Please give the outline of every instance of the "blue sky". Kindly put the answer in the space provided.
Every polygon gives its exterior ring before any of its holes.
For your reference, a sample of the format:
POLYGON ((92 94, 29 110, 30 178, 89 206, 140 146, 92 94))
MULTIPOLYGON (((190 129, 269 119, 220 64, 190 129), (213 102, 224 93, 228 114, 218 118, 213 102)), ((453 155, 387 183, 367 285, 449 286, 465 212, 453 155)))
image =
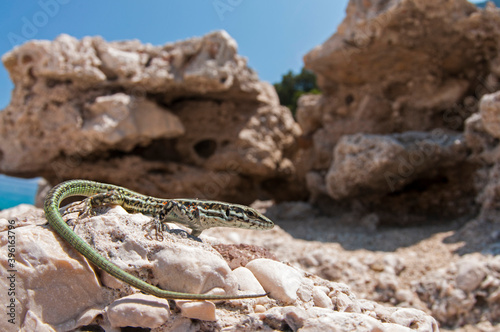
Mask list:
MULTIPOLYGON (((0 51, 2 55, 24 40, 33 39, 45 39, 52 40, 62 32, 79 38, 98 35, 109 41, 113 40, 138 39, 143 42, 158 45, 195 36, 200 36, 214 30, 224 29, 238 42, 240 54, 248 58, 250 67, 257 71, 261 79, 274 83, 280 80, 282 75, 291 69, 297 72, 302 66, 302 58, 305 53, 331 36, 345 15, 348 0, 317 0, 313 1, 299 0, 189 0, 175 1, 153 0, 148 1, 126 0, 99 1, 95 0, 38 0, 34 1, 2 1, 0 5, 0 51)), ((2 65, 0 71, 0 110, 9 103, 12 84, 5 69, 2 65)))

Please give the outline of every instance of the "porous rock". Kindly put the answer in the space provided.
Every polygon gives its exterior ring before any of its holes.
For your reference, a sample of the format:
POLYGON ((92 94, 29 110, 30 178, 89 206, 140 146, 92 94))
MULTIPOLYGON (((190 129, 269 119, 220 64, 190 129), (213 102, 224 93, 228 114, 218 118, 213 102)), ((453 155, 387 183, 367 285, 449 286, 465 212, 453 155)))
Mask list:
POLYGON ((268 83, 259 81, 256 73, 247 67, 245 59, 237 54, 237 43, 224 31, 217 31, 204 36, 161 46, 154 46, 136 41, 108 42, 99 37, 85 37, 80 40, 63 34, 53 41, 30 41, 4 55, 2 60, 14 84, 11 103, 0 114, 0 171, 6 174, 24 177, 43 176, 52 184, 71 178, 85 178, 118 184, 155 196, 207 198, 251 203, 263 191, 280 199, 299 194, 302 182, 297 178, 293 162, 295 138, 301 133, 289 110, 279 105, 276 93, 268 83), (276 184, 289 187, 288 191, 276 190, 276 184))
MULTIPOLYGON (((0 323, 1 330, 11 331, 13 326, 20 330, 44 326, 49 330, 71 330, 79 326, 90 324, 94 318, 102 313, 107 293, 102 290, 94 272, 85 259, 75 253, 73 249, 46 226, 42 226, 42 219, 34 223, 29 221, 22 223, 16 216, 14 220, 17 227, 8 234, 7 225, 7 219, 1 219, 0 246, 0 270, 3 277, 0 283, 1 294, 0 299, 6 304, 10 303, 9 288, 15 295, 14 324, 9 323, 5 318, 0 323), (10 261, 13 265, 8 265, 8 240, 15 250, 15 261, 10 261), (8 239, 8 235, 15 237, 14 243, 8 239)), ((35 212, 32 216, 39 214, 35 212)))
POLYGON ((397 177, 392 190, 377 171, 390 164, 398 164, 398 155, 411 156, 417 144, 395 144, 388 152, 388 143, 396 135, 412 137, 416 131, 423 137, 439 130, 454 136, 459 135, 468 116, 477 111, 479 98, 487 91, 494 91, 499 87, 495 74, 500 36, 500 16, 495 8, 479 9, 465 0, 456 0, 440 3, 431 0, 361 1, 351 0, 348 5, 345 18, 334 35, 304 56, 305 67, 315 73, 322 94, 318 96, 303 96, 298 102, 297 119, 303 131, 301 150, 296 169, 302 172, 314 202, 328 206, 334 200, 345 198, 358 201, 367 208, 365 213, 381 212, 380 222, 405 224, 422 221, 442 211, 447 219, 456 218, 455 205, 447 204, 448 199, 460 200, 461 213, 473 215, 477 208, 473 199, 476 193, 472 178, 475 166, 470 159, 464 160, 464 150, 442 155, 439 150, 417 167, 413 166, 409 176, 397 177), (376 159, 350 163, 341 159, 350 156, 336 153, 355 134, 372 138, 374 151, 391 153, 396 159, 376 159), (387 202, 398 209, 391 212, 385 206, 378 210, 379 203, 387 202), (425 169, 437 162, 437 167, 429 172, 425 169), (450 181, 457 178, 462 179, 461 183, 450 181), (370 200, 361 198, 372 193, 370 200), (419 196, 419 201, 415 205, 413 198, 419 196), (348 178, 355 183, 341 182, 348 178), (343 162, 345 167, 342 172, 339 168, 343 162), (459 196, 449 197, 448 192, 459 196), (370 177, 372 170, 377 176, 370 177))
POLYGON ((432 171, 441 167, 448 167, 464 161, 466 157, 465 144, 462 136, 458 134, 441 132, 437 131, 433 133, 415 132, 406 132, 402 134, 382 135, 359 134, 343 136, 337 144, 334 151, 334 160, 326 176, 327 189, 331 197, 337 199, 366 195, 375 193, 382 194, 400 190, 405 186, 426 174, 427 177, 432 171))
MULTIPOLYGON (((252 292, 271 291, 269 298, 217 302, 175 301, 180 310, 170 310, 166 300, 138 293, 125 283, 106 283, 106 287, 99 287, 98 278, 83 258, 41 222, 44 218, 36 216, 40 209, 32 210, 33 217, 17 222, 16 237, 22 240, 17 244, 18 260, 17 289, 21 306, 28 309, 25 315, 19 317, 20 329, 46 331, 101 327, 111 331, 117 326, 135 326, 141 328, 150 328, 192 330, 214 330, 214 324, 227 331, 272 329, 283 330, 320 327, 325 330, 334 328, 341 330, 352 328, 359 330, 385 327, 400 331, 409 322, 416 322, 426 315, 417 310, 404 315, 405 319, 388 322, 389 314, 396 310, 387 310, 383 320, 379 317, 381 305, 367 300, 358 300, 345 284, 331 282, 278 261, 262 258, 252 260, 247 264, 248 268, 239 267, 236 272, 228 271, 227 265, 222 258, 214 265, 208 265, 219 255, 210 245, 187 238, 181 229, 168 225, 173 231, 164 233, 161 242, 155 233, 149 218, 139 214, 129 214, 120 207, 109 209, 96 209, 96 216, 79 220, 75 213, 64 215, 78 234, 101 254, 123 269, 152 284, 160 283, 164 287, 170 289, 180 287, 175 285, 163 285, 162 274, 170 274, 179 279, 192 280, 196 285, 183 284, 183 291, 205 291, 210 288, 224 289, 229 293, 235 293, 230 275, 236 275, 235 279, 242 282, 242 290, 250 286, 252 292), (165 270, 160 270, 157 265, 165 249, 171 255, 179 256, 178 266, 182 260, 186 262, 184 269, 168 265, 168 259, 163 262, 165 270), (343 307, 339 305, 342 299, 350 302, 343 307), (194 253, 199 256, 196 260, 191 257, 194 253), (198 275, 198 279, 192 279, 192 274, 198 275), (253 264, 255 271, 250 273, 253 264), (55 263, 58 269, 51 267, 55 263), (53 294, 59 294, 55 300, 53 294)), ((275 241, 279 236, 271 231, 253 235, 254 241, 261 241, 267 232, 275 241)), ((4 242, 6 231, 1 231, 0 236, 3 254, 0 259, 6 258, 4 242)), ((4 230, 8 223, 8 219, 0 219, 0 225, 4 230)), ((12 211, 2 211, 2 216, 13 218, 12 211)), ((0 296, 6 301, 6 292, 1 292, 0 296)), ((282 241, 290 242, 290 238, 286 237, 282 241)), ((106 280, 100 272, 100 280, 106 280)))
POLYGON ((484 128, 487 133, 496 138, 500 138, 500 91, 491 94, 487 94, 482 97, 479 105, 480 115, 482 119, 484 128))
POLYGON ((500 134, 498 123, 498 119, 500 115, 500 102, 498 92, 490 94, 485 94, 480 101, 480 111, 467 119, 465 127, 465 135, 467 147, 473 152, 469 156, 470 160, 481 165, 480 169, 476 172, 476 187, 480 188, 476 199, 481 206, 479 219, 483 220, 496 222, 500 216, 500 166, 498 162, 500 155, 500 150, 498 147, 498 138, 500 134))

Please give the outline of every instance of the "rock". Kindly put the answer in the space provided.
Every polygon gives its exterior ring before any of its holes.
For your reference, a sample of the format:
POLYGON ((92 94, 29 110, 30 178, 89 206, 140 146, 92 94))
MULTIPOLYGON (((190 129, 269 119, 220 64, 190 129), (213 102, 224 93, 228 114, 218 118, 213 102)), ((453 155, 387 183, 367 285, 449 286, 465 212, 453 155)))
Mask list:
MULTIPOLYGON (((441 130, 430 132, 407 132, 400 134, 381 135, 359 134, 344 136, 338 142, 334 151, 334 159, 325 178, 328 194, 335 200, 361 199, 366 212, 378 210, 375 227, 383 220, 387 223, 410 223, 413 215, 414 220, 421 220, 423 215, 437 213, 448 218, 469 213, 475 210, 472 172, 475 167, 466 163, 467 155, 466 146, 462 135, 441 130), (450 205, 446 206, 453 195, 453 200, 462 202, 460 211, 450 205), (468 192, 463 192, 463 188, 468 188, 468 192), (410 215, 407 210, 413 210, 410 215), (430 188, 434 188, 431 195, 430 188), (428 194, 421 194, 422 190, 428 194), (379 214, 385 217, 380 219, 379 214)), ((365 218, 360 222, 366 224, 365 218)))
POLYGON ((303 132, 301 149, 296 167, 305 179, 313 204, 349 211, 349 205, 354 199, 367 209, 359 213, 375 213, 380 217, 381 225, 419 222, 444 211, 445 219, 450 220, 464 214, 472 214, 476 211, 473 173, 476 166, 467 156, 467 150, 454 151, 435 143, 437 152, 431 156, 423 154, 422 140, 428 139, 437 129, 451 138, 459 136, 466 119, 478 109, 479 99, 487 91, 494 92, 500 87, 496 76, 498 45, 491 48, 484 47, 492 40, 500 41, 500 16, 496 9, 480 10, 465 0, 454 0, 438 6, 435 1, 393 1, 389 3, 381 0, 365 2, 349 1, 344 20, 334 35, 304 56, 305 67, 315 73, 322 95, 302 96, 298 103, 297 120, 303 132), (365 159, 358 155, 357 144, 347 144, 360 134, 366 139, 365 159), (449 200, 459 200, 464 210, 457 214, 454 206, 447 204, 449 200), (397 136, 410 139, 403 144, 397 136), (389 177, 389 182, 383 177, 384 171, 389 177), (340 204, 331 200, 347 200, 340 204), (368 149, 370 141, 374 141, 372 148, 368 149), (459 78, 455 72, 465 73, 459 78))
POLYGON ((193 319, 197 319, 207 321, 216 321, 215 305, 211 302, 207 301, 176 301, 176 305, 181 309, 181 315, 188 318, 193 319))
MULTIPOLYGON (((480 112, 469 117, 466 122, 465 131, 466 143, 472 152, 468 159, 482 166, 476 173, 475 180, 475 186, 480 189, 476 199, 481 206, 481 210, 479 216, 479 220, 491 221, 495 222, 499 218, 500 214, 499 194, 500 192, 500 167, 498 163, 499 157, 497 125, 497 110, 500 106, 498 99, 498 93, 484 95, 481 99, 480 104, 480 112)), ((478 241, 488 241, 488 239, 483 239, 479 238, 478 241)))
MULTIPOLYGON (((134 326, 145 328, 176 330, 211 330, 215 320, 220 328, 230 331, 275 329, 280 330, 312 329, 317 327, 343 330, 346 326, 361 330, 367 328, 401 330, 405 323, 423 324, 426 316, 419 311, 409 311, 395 323, 388 319, 397 308, 383 306, 367 300, 358 300, 346 284, 330 282, 312 274, 271 259, 261 258, 250 260, 247 265, 230 272, 222 256, 207 243, 195 241, 185 236, 180 228, 164 232, 162 241, 156 238, 149 218, 141 214, 130 214, 120 207, 95 210, 96 216, 78 219, 75 213, 65 215, 78 234, 104 256, 119 266, 149 283, 173 290, 218 293, 237 293, 236 281, 240 282, 240 291, 258 293, 271 290, 271 299, 265 298, 218 302, 176 301, 179 310, 169 310, 169 301, 138 293, 131 287, 101 273, 99 278, 106 287, 100 287, 97 277, 88 264, 43 223, 38 208, 31 211, 32 217, 21 220, 10 211, 1 211, 2 215, 14 218, 20 227, 16 228, 16 249, 20 256, 17 262, 16 289, 21 308, 29 308, 24 316, 19 317, 19 327, 28 330, 68 330, 91 326, 99 326, 112 331, 118 326, 134 326), (62 294, 54 301, 53 294, 62 294), (167 274, 179 280, 169 280, 167 274), (57 268, 50 268, 55 263, 57 268)), ((299 253, 310 252, 302 247, 306 241, 295 240, 281 230, 244 237, 253 242, 261 241, 277 249, 288 246, 296 247, 299 253)), ((488 290, 492 294, 488 299, 494 309, 495 288, 500 281, 491 278, 480 285, 481 291, 488 290)), ((388 263, 391 271, 399 271, 400 261, 385 253, 379 260, 388 263)), ((5 230, 0 233, 2 266, 6 266, 5 230)), ((329 252, 311 251, 320 265, 328 261, 329 252)), ((5 280, 1 284, 0 298, 8 304, 5 280)), ((498 268, 496 259, 484 265, 488 270, 498 268)), ((9 219, 2 219, 0 227, 9 226, 9 219)), ((21 215, 30 213, 25 209, 17 209, 21 215)), ((211 235, 226 234, 221 229, 211 235)), ((373 257, 365 261, 379 261, 373 257)), ((359 270, 365 274, 369 269, 359 270)), ((361 258, 357 264, 364 264, 361 258)))
POLYGON ((357 134, 343 137, 335 147, 334 160, 326 176, 327 188, 331 197, 335 199, 364 195, 372 193, 387 193, 402 189, 406 185, 434 169, 447 164, 451 165, 465 160, 465 145, 461 136, 454 134, 447 134, 443 132, 429 133, 407 132, 403 134, 394 134, 385 136, 379 135, 369 135, 357 134))
POLYGON ((427 315, 422 311, 410 308, 398 308, 391 314, 390 318, 390 322, 406 327, 411 328, 412 331, 423 331, 421 332, 430 331, 440 331, 437 322, 431 317, 427 315))
POLYGON ((476 289, 482 282, 486 276, 486 272, 484 267, 481 263, 474 260, 462 260, 458 265, 458 269, 456 279, 456 284, 458 288, 466 292, 470 292, 476 289))
POLYGON ((81 139, 89 144, 98 148, 98 150, 105 151, 113 148, 125 151, 131 151, 135 146, 148 144, 151 140, 163 138, 174 138, 182 136, 185 132, 184 126, 178 117, 171 112, 160 107, 156 104, 146 99, 137 99, 129 95, 122 93, 118 93, 107 96, 100 96, 87 106, 88 117, 81 130, 81 139))
POLYGON ((108 306, 106 310, 107 316, 112 327, 127 327, 156 328, 162 325, 169 319, 170 315, 169 305, 167 300, 144 294, 132 294, 132 295, 121 298, 115 301, 108 306))
POLYGON ((421 300, 425 301, 432 312, 433 316, 446 326, 456 326, 466 322, 478 322, 482 320, 494 321, 500 314, 500 306, 496 305, 491 306, 487 304, 489 299, 497 290, 500 283, 500 276, 492 270, 493 256, 483 256, 476 254, 462 256, 457 262, 437 271, 431 271, 416 284, 416 292, 421 300), (489 280, 486 282, 486 275, 489 280))
POLYGON ((236 280, 224 259, 208 245, 177 236, 172 235, 167 232, 163 233, 164 240, 160 242, 153 235, 154 229, 149 218, 141 214, 128 214, 120 206, 110 209, 109 214, 92 217, 84 223, 86 227, 77 227, 76 231, 82 238, 92 240, 95 247, 109 257, 110 261, 130 273, 154 277, 154 283, 167 290, 191 293, 205 293, 215 288, 222 288, 229 294, 235 294, 237 290, 237 284, 236 280), (150 233, 147 238, 143 232, 150 233))
POLYGON ((4 55, 2 59, 15 86, 11 102, 0 115, 0 172, 25 177, 43 176, 52 184, 71 178, 88 178, 121 185, 152 196, 189 197, 207 198, 251 203, 263 190, 276 199, 303 196, 303 181, 297 177, 294 164, 296 139, 301 133, 289 110, 281 106, 275 91, 268 83, 259 81, 254 71, 247 67, 245 59, 237 54, 237 43, 222 30, 204 36, 161 46, 154 46, 136 41, 106 42, 99 37, 85 37, 81 41, 64 34, 52 41, 30 41, 4 55), (277 190, 277 185, 289 187, 288 191, 277 190))
POLYGON ((248 294, 264 294, 265 290, 250 270, 244 267, 239 267, 233 270, 233 274, 238 282, 240 292, 241 291, 248 294))
POLYGON ((312 291, 312 295, 315 306, 316 306, 328 309, 333 309, 333 306, 332 301, 327 295, 325 291, 319 287, 314 287, 312 291))
POLYGON ((332 302, 335 307, 335 310, 341 312, 358 312, 360 311, 359 307, 356 303, 349 295, 342 292, 336 291, 332 294, 328 294, 332 298, 332 302))
MULTIPOLYGON (((75 251, 46 226, 36 225, 41 224, 42 218, 32 224, 30 220, 21 227, 14 228, 14 236, 15 260, 9 268, 10 273, 7 269, 8 265, 7 245, 8 237, 7 230, 0 231, 0 272, 4 277, 0 283, 2 303, 9 303, 11 297, 7 291, 10 287, 15 292, 16 306, 15 326, 21 330, 37 330, 36 326, 47 326, 47 331, 51 327, 57 330, 71 330, 90 323, 95 317, 101 314, 108 292, 100 286, 94 272, 85 259, 79 255, 75 255, 75 251), (11 279, 6 278, 11 275, 11 279)), ((12 325, 5 319, 0 322, 0 329, 10 332, 12 325)))
POLYGON ((276 299, 286 304, 293 304, 297 299, 297 292, 303 282, 303 274, 295 269, 282 263, 267 259, 261 258, 249 262, 246 266, 255 276, 266 292, 269 292, 271 297, 276 299))
POLYGON ((242 243, 240 244, 216 244, 212 246, 216 249, 224 258, 228 263, 231 269, 236 269, 241 266, 245 266, 249 261, 259 258, 266 258, 276 260, 278 259, 268 250, 262 247, 258 246, 254 246, 242 243))
POLYGON ((371 317, 361 314, 341 312, 331 312, 327 314, 324 314, 316 319, 311 319, 306 321, 303 327, 300 331, 308 332, 319 331, 352 331, 373 332, 384 331, 382 323, 371 317))
POLYGON ((202 294, 207 292, 215 288, 221 288, 225 290, 227 294, 236 294, 237 290, 237 280, 222 257, 217 252, 209 251, 200 246, 193 246, 187 242, 184 245, 177 243, 173 246, 164 247, 151 257, 153 264, 152 268, 156 281, 161 288, 175 291, 202 294))
POLYGON ((482 119, 484 128, 488 134, 496 138, 500 138, 500 91, 495 93, 485 95, 481 98, 479 107, 480 111, 480 115, 482 119))

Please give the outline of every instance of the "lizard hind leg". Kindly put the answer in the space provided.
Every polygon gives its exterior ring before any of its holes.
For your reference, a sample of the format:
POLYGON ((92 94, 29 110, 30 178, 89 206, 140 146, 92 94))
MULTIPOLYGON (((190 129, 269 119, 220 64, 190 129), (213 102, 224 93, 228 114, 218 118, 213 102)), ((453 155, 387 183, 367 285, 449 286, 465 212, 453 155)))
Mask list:
POLYGON ((155 218, 153 218, 150 222, 146 223, 144 227, 142 228, 148 228, 148 229, 145 236, 148 240, 153 240, 153 238, 150 233, 151 233, 151 230, 154 230, 156 240, 160 242, 164 240, 163 232, 166 227, 159 219, 155 218))
POLYGON ((82 201, 74 202, 67 206, 67 207, 63 214, 64 215, 71 213, 78 212, 80 217, 89 216, 93 216, 97 214, 92 209, 102 206, 123 205, 123 195, 116 191, 110 191, 93 195, 86 198, 82 201))

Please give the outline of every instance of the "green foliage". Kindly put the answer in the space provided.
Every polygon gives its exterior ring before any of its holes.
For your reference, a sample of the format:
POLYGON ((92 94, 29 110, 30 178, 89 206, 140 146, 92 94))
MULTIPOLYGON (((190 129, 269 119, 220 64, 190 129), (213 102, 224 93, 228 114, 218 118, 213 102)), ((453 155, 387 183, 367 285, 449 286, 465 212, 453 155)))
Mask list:
POLYGON ((320 92, 316 83, 316 78, 314 74, 306 69, 302 68, 301 72, 295 76, 291 70, 288 73, 282 76, 282 82, 273 84, 276 90, 280 100, 281 105, 287 106, 295 116, 297 105, 297 101, 301 95, 306 93, 319 94, 320 92))

